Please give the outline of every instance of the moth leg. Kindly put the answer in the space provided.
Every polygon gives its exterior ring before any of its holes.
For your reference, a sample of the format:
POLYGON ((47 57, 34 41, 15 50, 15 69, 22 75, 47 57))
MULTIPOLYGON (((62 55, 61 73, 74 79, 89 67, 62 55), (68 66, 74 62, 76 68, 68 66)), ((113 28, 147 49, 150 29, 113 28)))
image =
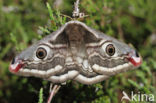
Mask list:
POLYGON ((89 85, 97 83, 102 81, 108 78, 108 76, 104 75, 100 75, 90 78, 84 76, 80 74, 80 75, 77 76, 74 80, 75 80, 83 84, 85 84, 89 85))
POLYGON ((61 86, 59 85, 55 85, 53 86, 52 82, 50 85, 50 94, 48 98, 47 103, 51 103, 52 99, 58 91, 59 90, 61 86))
POLYGON ((100 74, 106 75, 111 76, 109 75, 114 75, 121 72, 127 71, 128 69, 132 69, 132 65, 129 63, 124 63, 126 64, 115 66, 117 67, 109 68, 103 67, 96 64, 95 63, 92 67, 94 71, 100 74))

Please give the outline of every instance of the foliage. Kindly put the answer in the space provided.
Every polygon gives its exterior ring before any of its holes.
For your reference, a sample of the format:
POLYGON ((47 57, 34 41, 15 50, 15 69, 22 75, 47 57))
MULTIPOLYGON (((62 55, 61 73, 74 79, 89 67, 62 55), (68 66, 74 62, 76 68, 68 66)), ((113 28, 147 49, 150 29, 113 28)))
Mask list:
POLYGON ((37 103, 43 103, 43 88, 41 88, 39 94, 39 102, 37 103))
MULTIPOLYGON (((70 82, 63 86, 61 88, 54 98, 52 102, 57 103, 121 103, 122 91, 124 91, 129 94, 132 90, 136 93, 140 92, 145 94, 154 94, 156 99, 156 45, 152 41, 150 36, 156 34, 156 17, 155 13, 156 9, 156 0, 89 0, 79 0, 81 1, 80 5, 81 11, 90 16, 82 20, 86 24, 109 35, 131 44, 137 49, 142 56, 143 60, 142 66, 135 70, 124 73, 119 74, 115 76, 109 78, 109 79, 97 84, 89 86, 80 84, 75 82, 70 82)), ((29 78, 14 75, 9 72, 8 69, 9 64, 12 58, 19 52, 35 42, 39 39, 57 29, 68 20, 66 17, 60 14, 71 15, 72 11, 72 6, 75 0, 63 0, 63 4, 59 7, 59 11, 53 8, 54 1, 46 0, 6 0, 0 0, 0 103, 43 103, 47 100, 49 93, 49 87, 50 83, 46 81, 36 78, 31 77, 29 78), (49 4, 45 2, 49 2, 49 4)))

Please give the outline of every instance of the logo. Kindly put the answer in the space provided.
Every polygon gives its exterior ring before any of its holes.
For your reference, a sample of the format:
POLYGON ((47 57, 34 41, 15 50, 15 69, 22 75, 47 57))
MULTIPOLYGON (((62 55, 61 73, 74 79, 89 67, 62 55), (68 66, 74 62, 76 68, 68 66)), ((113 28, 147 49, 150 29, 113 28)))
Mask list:
POLYGON ((121 101, 125 100, 132 101, 139 101, 140 102, 145 101, 149 102, 150 101, 155 101, 155 99, 154 94, 143 94, 139 92, 137 93, 133 93, 135 92, 131 91, 131 95, 129 97, 128 95, 125 91, 121 92, 123 93, 123 97, 122 97, 121 101))

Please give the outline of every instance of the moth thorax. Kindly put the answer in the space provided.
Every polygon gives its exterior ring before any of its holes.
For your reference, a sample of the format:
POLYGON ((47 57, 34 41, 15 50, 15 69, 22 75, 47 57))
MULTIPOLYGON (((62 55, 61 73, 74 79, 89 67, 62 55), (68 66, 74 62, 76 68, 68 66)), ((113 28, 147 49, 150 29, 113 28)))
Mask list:
POLYGON ((82 50, 83 47, 84 49, 83 44, 84 43, 77 41, 70 41, 70 48, 72 55, 76 55, 80 52, 84 52, 82 50))

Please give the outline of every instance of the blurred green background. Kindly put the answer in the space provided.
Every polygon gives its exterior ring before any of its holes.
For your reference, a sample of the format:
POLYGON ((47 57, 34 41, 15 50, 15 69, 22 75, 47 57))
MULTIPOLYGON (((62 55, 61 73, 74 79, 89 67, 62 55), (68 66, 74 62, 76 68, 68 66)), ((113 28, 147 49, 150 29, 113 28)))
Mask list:
MULTIPOLYGON (((133 91, 136 93, 140 92, 143 94, 151 94, 155 95, 155 103, 156 103, 156 0, 81 0, 80 7, 81 11, 90 16, 80 21, 85 23, 89 26, 121 40, 127 43, 131 43, 138 51, 142 55, 143 61, 142 65, 138 69, 119 74, 115 76, 109 78, 109 79, 97 84, 89 86, 80 84, 76 82, 70 82, 63 86, 56 95, 51 103, 120 103, 122 96, 122 90, 129 94, 133 91)), ((28 78, 11 74, 8 70, 9 63, 14 56, 18 53, 46 35, 55 30, 67 21, 70 21, 66 18, 60 16, 60 12, 62 14, 71 16, 72 14, 74 0, 0 0, 0 103, 45 103, 48 97, 49 91, 49 87, 50 83, 37 78, 30 77, 28 78), (49 13, 46 3, 47 1, 51 7, 53 12, 49 13)), ((140 102, 131 102, 132 103, 140 103, 140 102)), ((126 103, 124 100, 122 103, 126 103)), ((142 103, 147 103, 145 102, 141 102, 142 103)))

